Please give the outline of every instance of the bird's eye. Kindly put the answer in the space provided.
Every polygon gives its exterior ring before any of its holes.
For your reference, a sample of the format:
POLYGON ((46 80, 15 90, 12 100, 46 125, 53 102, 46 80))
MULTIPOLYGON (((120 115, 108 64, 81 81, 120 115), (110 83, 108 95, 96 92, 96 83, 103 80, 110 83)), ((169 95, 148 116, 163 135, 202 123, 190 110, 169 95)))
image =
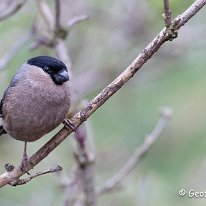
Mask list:
POLYGON ((44 67, 44 71, 47 73, 49 73, 50 70, 49 67, 44 67))
POLYGON ((46 72, 50 70, 49 69, 48 67, 44 67, 44 69, 46 72))

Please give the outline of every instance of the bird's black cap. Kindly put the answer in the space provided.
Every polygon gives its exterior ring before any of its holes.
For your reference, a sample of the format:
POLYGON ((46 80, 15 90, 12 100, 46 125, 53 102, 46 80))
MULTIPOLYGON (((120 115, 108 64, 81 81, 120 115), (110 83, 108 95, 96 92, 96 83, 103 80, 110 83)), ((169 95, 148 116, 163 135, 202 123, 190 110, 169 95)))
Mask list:
POLYGON ((43 69, 45 69, 45 67, 47 67, 55 73, 56 73, 61 70, 63 69, 67 71, 67 68, 65 64, 61 61, 53 57, 49 56, 38 56, 33 58, 32 58, 27 61, 27 62, 29 65, 33 65, 39 67, 43 69))

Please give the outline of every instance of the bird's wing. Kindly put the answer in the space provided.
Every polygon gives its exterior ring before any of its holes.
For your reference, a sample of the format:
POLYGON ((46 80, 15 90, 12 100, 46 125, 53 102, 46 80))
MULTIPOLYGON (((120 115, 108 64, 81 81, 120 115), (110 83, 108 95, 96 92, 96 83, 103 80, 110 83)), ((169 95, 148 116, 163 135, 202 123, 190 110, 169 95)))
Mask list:
POLYGON ((4 101, 4 100, 10 88, 15 87, 20 81, 20 79, 15 79, 14 76, 10 83, 8 88, 6 89, 0 102, 0 118, 4 117, 3 116, 3 107, 2 109, 4 101))
POLYGON ((6 95, 10 87, 14 87, 16 85, 12 82, 14 81, 12 80, 8 88, 6 89, 0 102, 0 118, 2 118, 3 114, 3 109, 2 106, 3 108, 3 103, 6 95))
MULTIPOLYGON (((3 114, 1 113, 3 113, 2 109, 4 97, 4 95, 2 99, 0 102, 0 118, 2 118, 3 114)), ((0 125, 0 136, 7 133, 3 126, 4 125, 0 125)))
POLYGON ((0 102, 0 118, 4 117, 3 116, 3 104, 5 96, 5 93, 4 93, 2 98, 0 102))

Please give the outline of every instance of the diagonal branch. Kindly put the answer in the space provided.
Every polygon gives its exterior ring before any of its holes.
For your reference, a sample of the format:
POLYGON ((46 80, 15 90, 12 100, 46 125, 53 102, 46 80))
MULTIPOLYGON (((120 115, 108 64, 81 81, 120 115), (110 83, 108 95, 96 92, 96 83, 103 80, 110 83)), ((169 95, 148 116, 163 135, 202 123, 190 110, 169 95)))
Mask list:
POLYGON ((148 151, 160 135, 163 130, 167 124, 171 117, 172 113, 171 109, 167 108, 163 109, 162 109, 159 120, 156 125, 152 132, 147 136, 146 136, 144 141, 141 146, 136 149, 134 153, 131 157, 118 172, 109 179, 103 186, 96 189, 96 193, 99 195, 109 192, 117 187, 125 177, 129 175, 129 174, 136 166, 142 158, 148 151))
MULTIPOLYGON (((171 38, 171 34, 167 33, 167 29, 165 27, 142 52, 137 57, 115 80, 104 89, 84 108, 73 116, 70 121, 76 129, 78 127, 85 121, 114 94, 146 63, 161 46, 163 44, 171 38)), ((74 131, 63 128, 41 148, 37 152, 31 156, 27 165, 28 170, 32 169, 36 165, 52 152, 59 144, 65 140, 67 136, 74 131)), ((196 0, 185 12, 176 18, 173 22, 171 26, 175 27, 175 29, 179 29, 181 27, 190 19, 206 4, 206 0, 196 0)), ((11 172, 6 172, 0 176, 0 187, 9 184, 12 180, 17 179, 26 172, 22 171, 20 165, 11 172)))

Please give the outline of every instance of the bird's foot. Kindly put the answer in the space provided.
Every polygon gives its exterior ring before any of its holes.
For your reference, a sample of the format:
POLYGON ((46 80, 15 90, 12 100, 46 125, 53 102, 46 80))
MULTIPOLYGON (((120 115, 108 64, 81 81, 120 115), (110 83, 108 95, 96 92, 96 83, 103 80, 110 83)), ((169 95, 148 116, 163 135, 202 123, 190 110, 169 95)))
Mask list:
POLYGON ((75 126, 68 120, 70 119, 64 119, 63 123, 66 128, 69 129, 70 129, 76 132, 75 126))

